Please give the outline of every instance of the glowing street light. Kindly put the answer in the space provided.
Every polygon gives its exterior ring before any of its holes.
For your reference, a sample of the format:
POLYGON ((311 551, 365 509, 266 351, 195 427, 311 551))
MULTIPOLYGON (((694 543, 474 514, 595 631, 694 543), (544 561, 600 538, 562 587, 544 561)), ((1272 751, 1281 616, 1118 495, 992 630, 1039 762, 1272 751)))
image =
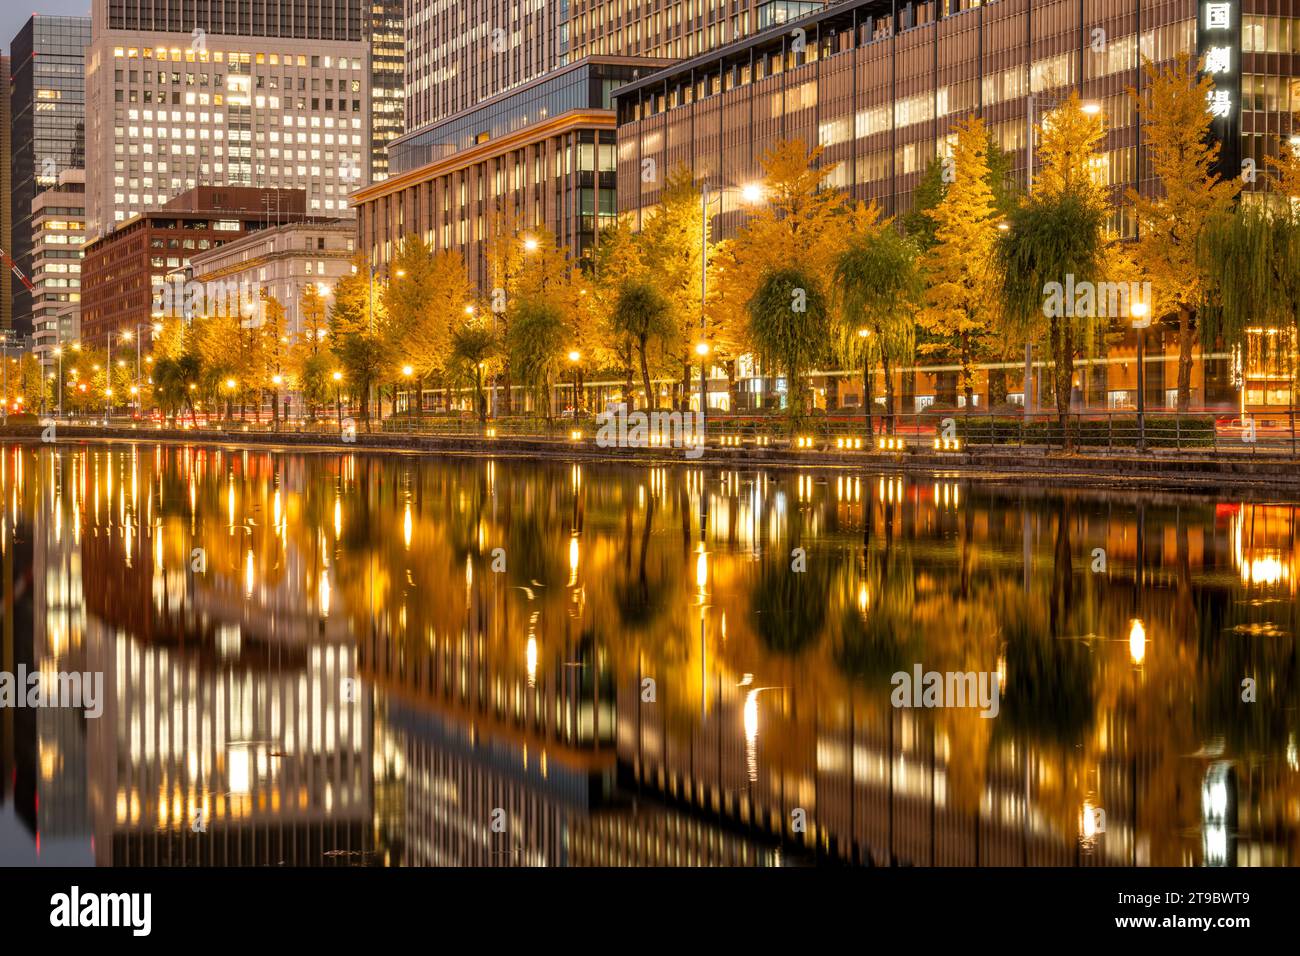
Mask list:
POLYGON ((523 247, 526 252, 534 252, 540 247, 537 239, 533 237, 525 237, 523 243, 523 247))
POLYGON ((1145 659, 1147 639, 1144 623, 1139 618, 1133 618, 1130 623, 1129 645, 1130 655, 1134 664, 1141 665, 1145 659))

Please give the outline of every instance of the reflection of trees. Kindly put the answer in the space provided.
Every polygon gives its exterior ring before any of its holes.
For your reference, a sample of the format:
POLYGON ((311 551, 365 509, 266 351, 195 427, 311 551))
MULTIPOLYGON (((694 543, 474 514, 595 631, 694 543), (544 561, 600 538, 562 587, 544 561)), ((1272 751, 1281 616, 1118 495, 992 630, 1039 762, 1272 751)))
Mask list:
POLYGON ((901 670, 909 670, 922 651, 917 641, 917 627, 913 617, 915 598, 913 565, 909 555, 904 552, 892 561, 875 553, 868 553, 860 582, 852 573, 840 573, 832 604, 837 607, 834 649, 835 662, 843 672, 874 692, 888 695, 891 675, 901 670))
POLYGON ((764 646, 771 650, 786 654, 797 654, 813 648, 822 636, 828 616, 827 602, 830 582, 834 575, 830 565, 831 555, 810 551, 807 556, 807 570, 800 572, 792 570, 789 559, 779 552, 773 558, 764 561, 753 588, 751 602, 757 632, 764 646))

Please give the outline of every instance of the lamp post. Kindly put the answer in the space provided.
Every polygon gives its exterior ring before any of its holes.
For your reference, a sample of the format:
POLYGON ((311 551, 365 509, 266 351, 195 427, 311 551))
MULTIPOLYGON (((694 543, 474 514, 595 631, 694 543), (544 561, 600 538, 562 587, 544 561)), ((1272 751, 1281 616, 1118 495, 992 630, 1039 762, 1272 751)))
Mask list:
POLYGON ((568 358, 573 369, 573 399, 574 417, 576 420, 579 410, 579 381, 581 353, 575 349, 568 352, 568 358))
POLYGON ((276 431, 279 431, 280 421, 280 387, 283 381, 283 377, 278 373, 272 376, 272 382, 274 386, 273 405, 273 426, 276 431))
POLYGON ((1139 434, 1138 439, 1138 451, 1145 451, 1145 393, 1144 370, 1144 341, 1145 329, 1150 325, 1149 306, 1143 302, 1133 302, 1130 307, 1132 324, 1137 333, 1137 413, 1139 434))
POLYGON ((227 399, 226 416, 227 421, 232 420, 232 408, 233 394, 237 386, 236 381, 232 378, 228 378, 224 383, 228 393, 227 399))
POLYGON ((340 385, 342 378, 342 373, 336 370, 332 374, 332 379, 335 385, 336 397, 336 418, 340 434, 342 434, 342 421, 341 408, 340 385))
POLYGON ((413 365, 407 364, 402 367, 401 371, 403 376, 407 382, 407 407, 406 411, 409 419, 411 414, 411 394, 410 381, 414 373, 413 365))

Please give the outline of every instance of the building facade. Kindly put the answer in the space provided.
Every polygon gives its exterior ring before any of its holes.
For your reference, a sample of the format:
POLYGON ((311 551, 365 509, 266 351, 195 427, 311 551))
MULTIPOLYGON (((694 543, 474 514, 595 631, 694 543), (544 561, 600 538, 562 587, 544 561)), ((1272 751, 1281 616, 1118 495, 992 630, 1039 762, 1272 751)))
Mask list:
MULTIPOLYGON (((1280 7, 1249 0, 1100 0, 1037 2, 1027 0, 895 2, 844 0, 629 84, 618 90, 618 194, 620 212, 639 224, 658 201, 665 176, 645 176, 645 168, 667 171, 683 165, 716 190, 758 178, 764 153, 779 141, 795 139, 824 148, 822 164, 835 164, 828 182, 859 199, 878 201, 887 215, 904 215, 929 164, 948 150, 953 123, 972 112, 982 115, 993 139, 1012 159, 1018 182, 1027 181, 1030 127, 1074 91, 1104 113, 1108 132, 1094 174, 1112 190, 1117 211, 1112 224, 1121 235, 1134 236, 1136 225, 1122 198, 1130 187, 1150 194, 1157 184, 1142 142, 1129 87, 1141 88, 1141 59, 1167 64, 1181 51, 1221 50, 1207 65, 1222 96, 1210 104, 1223 145, 1221 168, 1229 176, 1244 174, 1248 198, 1264 196, 1266 157, 1284 147, 1300 97, 1300 8, 1288 0, 1280 7)), ((1263 407, 1289 404, 1272 371, 1210 352, 1194 373, 1192 404, 1217 408, 1253 398, 1263 407)), ((1132 408, 1136 398, 1136 341, 1130 330, 1126 341, 1083 368, 1074 385, 1089 407, 1132 408)), ((1176 384, 1176 336, 1156 325, 1147 331, 1146 406, 1167 407, 1176 384)), ((905 411, 920 410, 941 396, 950 373, 905 374, 901 387, 905 411)), ((725 195, 714 235, 733 233, 747 213, 725 195)), ((1023 374, 1011 371, 1010 399, 1024 402, 1023 374)), ((1034 394, 1042 366, 1030 373, 1031 404, 1045 401, 1034 394)), ((848 394, 859 387, 846 378, 848 394)))
POLYGON ((33 241, 31 259, 33 347, 43 366, 53 364, 55 348, 79 340, 82 259, 85 234, 85 170, 69 169, 61 172, 55 185, 39 192, 32 204, 31 224, 33 241))
POLYGON ((197 7, 174 0, 158 3, 135 0, 94 0, 92 37, 86 58, 88 235, 94 239, 195 186, 216 185, 306 191, 309 213, 326 216, 347 215, 347 193, 369 182, 372 164, 371 60, 361 0, 325 0, 308 11, 304 5, 218 0, 197 7))
POLYGON ((454 250, 464 258, 472 281, 484 290, 493 287, 486 263, 489 242, 503 230, 548 229, 575 259, 595 247, 601 228, 613 225, 616 216, 614 130, 611 93, 619 84, 664 63, 631 58, 593 57, 557 70, 543 78, 427 128, 409 133, 390 145, 391 178, 352 195, 358 211, 359 247, 380 272, 393 260, 396 243, 409 234, 418 233, 437 250, 454 250))
MULTIPOLYGON (((11 136, 12 129, 9 97, 0 95, 0 247, 8 255, 12 245, 12 206, 11 185, 12 163, 11 136)), ((0 334, 7 335, 12 326, 13 296, 12 279, 0 279, 0 334)), ((10 73, 10 56, 0 56, 0 76, 8 77, 10 73)))
POLYGON ((172 287, 168 276, 186 276, 194 256, 254 230, 282 223, 283 219, 305 218, 306 191, 204 186, 193 189, 122 224, 111 233, 86 244, 83 265, 81 340, 99 348, 113 335, 153 323, 164 302, 163 296, 172 287))
MULTIPOLYGON (((90 39, 90 17, 32 16, 12 40, 10 103, 12 145, 6 155, 11 155, 12 246, 5 246, 23 272, 30 277, 33 271, 34 225, 32 221, 34 199, 41 190, 55 185, 64 169, 84 169, 85 115, 84 51, 90 39)), ((11 275, 14 328, 27 335, 33 331, 34 300, 24 284, 11 275)))
POLYGON ((388 143, 403 134, 405 127, 405 26, 403 0, 373 0, 367 21, 372 89, 371 113, 372 139, 370 162, 370 182, 379 182, 388 176, 388 143))
POLYGON ((200 283, 229 283, 274 297, 284 307, 286 322, 285 334, 292 336, 302 332, 301 298, 305 286, 314 285, 327 307, 334 284, 341 278, 352 273, 355 253, 356 228, 353 220, 323 220, 293 223, 262 229, 193 256, 189 264, 193 281, 200 283))

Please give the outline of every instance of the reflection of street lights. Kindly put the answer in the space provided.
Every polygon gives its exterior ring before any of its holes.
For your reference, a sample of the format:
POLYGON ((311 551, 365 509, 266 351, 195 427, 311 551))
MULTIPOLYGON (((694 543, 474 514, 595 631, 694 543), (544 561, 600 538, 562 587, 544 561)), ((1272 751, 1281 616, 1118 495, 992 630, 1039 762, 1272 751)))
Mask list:
POLYGON ((1133 326, 1137 333, 1137 412, 1139 433, 1138 446, 1139 451, 1145 450, 1145 393, 1144 370, 1144 341, 1145 329, 1150 325, 1149 306, 1143 302, 1133 302, 1129 308, 1133 326))
POLYGON ((1141 665, 1145 659, 1147 639, 1144 624, 1139 618, 1133 618, 1130 623, 1129 645, 1130 655, 1134 664, 1141 665))
MULTIPOLYGON (((707 405, 707 359, 711 350, 709 344, 702 340, 695 344, 695 351, 700 360, 700 402, 699 419, 700 427, 698 432, 702 447, 706 439, 705 426, 705 417, 707 405)), ((686 404, 689 405, 689 398, 686 404)))

